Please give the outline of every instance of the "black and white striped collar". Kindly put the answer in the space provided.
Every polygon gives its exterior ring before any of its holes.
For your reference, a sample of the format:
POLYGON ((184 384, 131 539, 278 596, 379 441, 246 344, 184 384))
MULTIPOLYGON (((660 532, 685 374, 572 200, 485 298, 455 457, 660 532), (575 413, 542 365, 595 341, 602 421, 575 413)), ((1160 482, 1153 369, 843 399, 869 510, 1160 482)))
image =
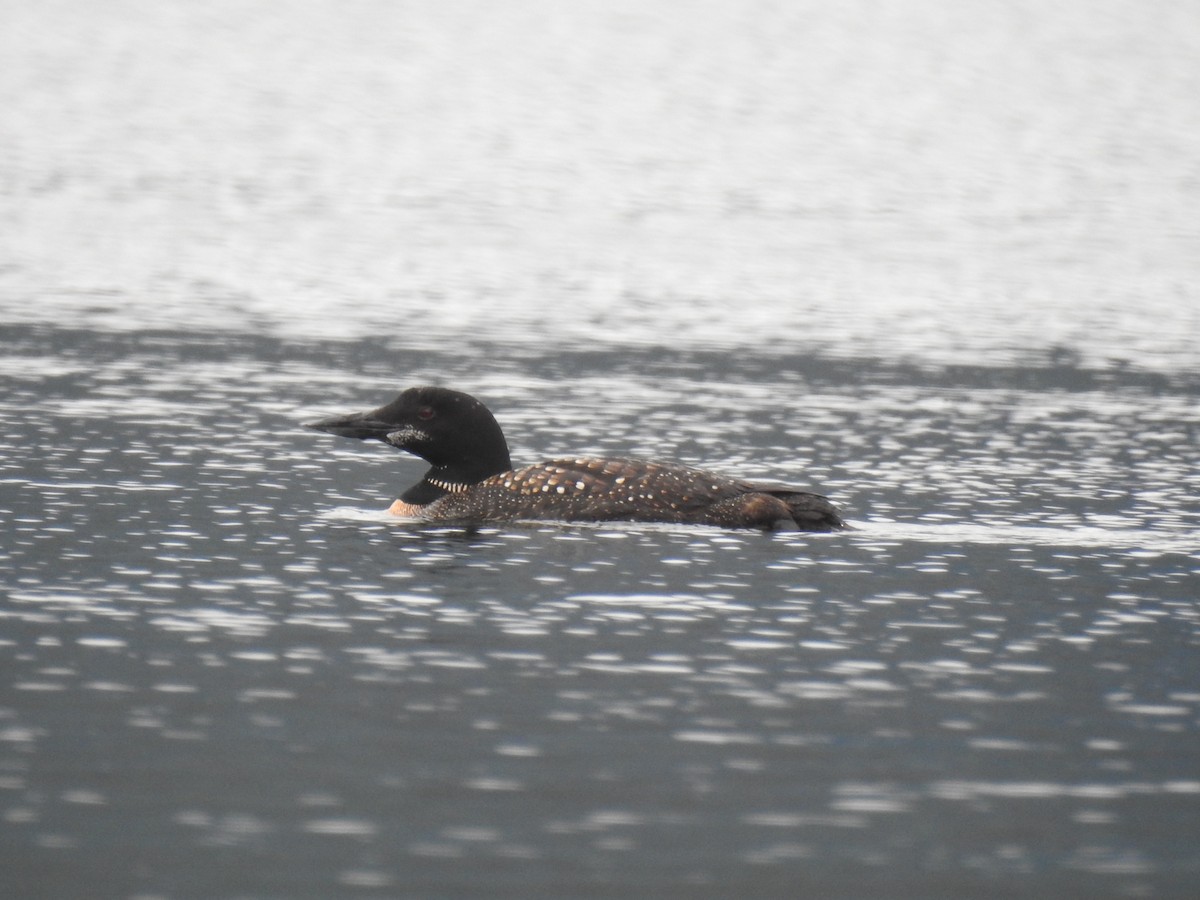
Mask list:
POLYGON ((431 477, 426 477, 424 480, 429 484, 437 488, 450 493, 460 493, 465 491, 471 486, 466 484, 445 481, 431 477))

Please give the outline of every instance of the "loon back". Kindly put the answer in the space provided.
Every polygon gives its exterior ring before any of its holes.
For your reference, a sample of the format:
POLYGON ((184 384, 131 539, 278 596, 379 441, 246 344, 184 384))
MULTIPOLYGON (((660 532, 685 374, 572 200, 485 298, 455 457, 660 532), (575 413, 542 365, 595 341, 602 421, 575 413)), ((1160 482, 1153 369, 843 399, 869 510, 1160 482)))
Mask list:
POLYGON ((439 387, 419 387, 406 390, 392 402, 375 410, 321 420, 306 427, 345 437, 380 440, 419 456, 432 464, 421 481, 405 492, 391 508, 395 514, 448 522, 486 522, 528 520, 658 522, 772 529, 780 527, 829 532, 846 527, 837 510, 825 497, 794 488, 743 481, 708 471, 677 464, 621 458, 581 458, 553 460, 512 470, 506 439, 493 415, 481 402, 466 394, 439 387))

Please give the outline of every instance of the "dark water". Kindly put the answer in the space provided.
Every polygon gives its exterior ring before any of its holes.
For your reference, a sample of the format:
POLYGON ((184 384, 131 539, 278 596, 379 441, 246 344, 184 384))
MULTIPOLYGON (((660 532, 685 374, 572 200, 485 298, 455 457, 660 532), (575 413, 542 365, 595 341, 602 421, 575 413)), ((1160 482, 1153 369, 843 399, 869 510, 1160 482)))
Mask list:
POLYGON ((250 898, 343 897, 1193 897, 1200 879, 1200 267, 1197 243, 1200 22, 1186 3, 938 4, 703 2, 686 16, 670 3, 441 3, 63 3, 10 8, 0 48, 0 494, 0 889, 4 897, 250 898), (415 458, 301 429, 301 421, 380 404, 404 386, 435 382, 477 393, 496 411, 519 463, 565 453, 655 456, 822 490, 856 526, 839 535, 765 534, 654 526, 515 525, 472 532, 400 523, 379 512, 423 471, 415 458))
MULTIPOLYGON (((740 359, 716 386, 690 384, 704 353, 547 354, 497 406, 516 447, 614 449, 720 460, 727 469, 777 478, 802 473, 838 498, 858 528, 833 537, 650 527, 513 526, 473 534, 394 523, 375 511, 421 469, 384 447, 342 443, 295 427, 312 414, 378 398, 331 384, 372 347, 239 338, 220 343, 179 334, 101 335, 41 328, 8 330, 7 343, 28 374, 12 379, 4 462, 5 569, 12 575, 4 608, 4 872, 16 895, 74 895, 86 884, 123 896, 794 896, 1184 895, 1198 874, 1193 838, 1200 815, 1197 663, 1195 385, 1046 369, 968 374, 959 388, 879 365, 740 359), (602 404, 594 393, 628 366, 644 384, 682 385, 602 404)), ((437 356, 412 354, 418 367, 438 368, 437 356)))

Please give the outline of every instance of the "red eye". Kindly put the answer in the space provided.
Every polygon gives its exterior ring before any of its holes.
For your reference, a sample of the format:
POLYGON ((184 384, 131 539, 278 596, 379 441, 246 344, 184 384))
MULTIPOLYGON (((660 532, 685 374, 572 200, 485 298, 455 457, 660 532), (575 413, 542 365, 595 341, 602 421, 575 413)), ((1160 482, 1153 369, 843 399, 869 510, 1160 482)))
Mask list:
POLYGON ((432 407, 424 406, 417 411, 417 417, 422 420, 429 420, 433 418, 435 413, 432 407))

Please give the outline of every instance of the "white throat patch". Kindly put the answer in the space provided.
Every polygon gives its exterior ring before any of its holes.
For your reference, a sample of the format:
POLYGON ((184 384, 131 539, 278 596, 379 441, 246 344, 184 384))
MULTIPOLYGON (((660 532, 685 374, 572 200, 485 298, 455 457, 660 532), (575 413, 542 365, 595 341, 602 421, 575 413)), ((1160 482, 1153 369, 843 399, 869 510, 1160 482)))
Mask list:
POLYGON ((428 434, 408 424, 402 428, 387 434, 386 439, 387 443, 401 448, 413 443, 430 440, 428 434))

